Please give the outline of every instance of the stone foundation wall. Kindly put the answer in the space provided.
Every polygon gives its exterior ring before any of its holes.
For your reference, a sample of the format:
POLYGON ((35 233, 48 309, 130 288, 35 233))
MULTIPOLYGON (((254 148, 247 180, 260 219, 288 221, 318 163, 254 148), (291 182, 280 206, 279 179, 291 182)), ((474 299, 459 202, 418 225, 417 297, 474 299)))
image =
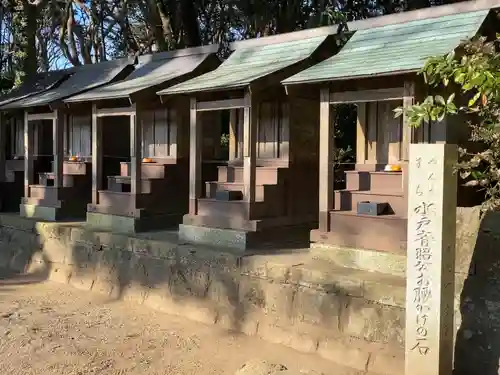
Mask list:
POLYGON ((114 234, 88 231, 79 225, 40 223, 14 216, 2 215, 0 219, 0 266, 28 272, 57 282, 68 283, 76 288, 106 295, 113 299, 124 299, 172 314, 252 335, 305 352, 317 352, 322 356, 364 370, 368 368, 375 373, 400 375, 404 319, 404 288, 400 288, 400 295, 394 295, 390 288, 377 280, 364 281, 361 273, 356 277, 352 275, 333 273, 325 261, 315 260, 308 254, 273 256, 262 255, 245 257, 177 243, 176 235, 172 233, 155 234, 152 238, 137 238, 114 234))
MULTIPOLYGON (((244 256, 178 243, 176 233, 164 232, 134 237, 91 231, 78 224, 41 223, 11 215, 0 215, 0 267, 29 272, 41 278, 69 284, 77 288, 106 295, 113 299, 124 299, 172 314, 252 335, 306 352, 315 352, 324 357, 348 366, 381 374, 398 375, 403 374, 404 320, 405 285, 403 276, 376 274, 360 270, 340 268, 307 252, 293 254, 244 256)), ((473 365, 477 371, 479 361, 498 364, 500 353, 500 337, 496 332, 496 327, 500 328, 500 276, 500 219, 493 215, 480 222, 478 208, 466 208, 458 211, 457 264, 457 353, 463 357, 463 368, 473 365)), ((498 372, 474 372, 469 373, 494 374, 498 372)))

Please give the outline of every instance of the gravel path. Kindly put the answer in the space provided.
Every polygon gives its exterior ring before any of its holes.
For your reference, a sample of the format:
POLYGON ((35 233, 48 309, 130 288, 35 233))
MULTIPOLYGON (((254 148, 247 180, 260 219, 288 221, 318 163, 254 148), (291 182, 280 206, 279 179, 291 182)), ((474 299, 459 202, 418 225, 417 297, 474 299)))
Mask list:
POLYGON ((232 375, 245 363, 251 360, 260 359, 285 366, 290 370, 313 370, 326 375, 357 375, 357 372, 338 366, 315 355, 305 355, 284 347, 267 343, 257 338, 226 332, 213 326, 207 326, 123 302, 110 301, 96 295, 77 290, 65 285, 48 282, 30 282, 26 279, 17 277, 0 280, 0 375, 56 374, 71 375, 108 374, 113 375, 194 375, 225 374, 232 375))

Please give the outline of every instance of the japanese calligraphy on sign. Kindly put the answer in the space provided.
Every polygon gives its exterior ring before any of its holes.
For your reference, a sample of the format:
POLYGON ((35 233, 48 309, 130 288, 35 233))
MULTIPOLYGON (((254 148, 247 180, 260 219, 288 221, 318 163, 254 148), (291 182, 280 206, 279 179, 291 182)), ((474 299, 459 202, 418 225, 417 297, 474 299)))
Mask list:
POLYGON ((413 200, 411 208, 415 217, 412 228, 414 237, 410 239, 416 247, 415 252, 415 257, 412 264, 416 277, 412 280, 414 296, 413 297, 414 308, 416 312, 415 323, 415 335, 416 339, 412 346, 411 350, 416 350, 419 354, 424 356, 428 354, 431 349, 428 344, 428 328, 427 324, 432 305, 432 277, 429 270, 433 260, 433 247, 435 239, 433 235, 431 226, 436 217, 436 205, 431 194, 434 190, 434 172, 430 171, 424 171, 423 165, 435 165, 437 161, 433 158, 416 157, 415 167, 421 171, 421 182, 416 185, 414 195, 420 199, 413 200))
POLYGON ((443 267, 444 245, 446 241, 446 236, 444 224, 445 192, 444 188, 446 173, 454 173, 445 159, 447 145, 417 144, 411 144, 410 151, 408 194, 407 280, 406 325, 406 366, 407 374, 423 375, 440 374, 438 369, 433 368, 433 362, 437 365, 442 356, 441 344, 443 323, 440 316, 442 308, 449 309, 443 303, 443 296, 446 291, 443 287, 443 267), (423 369, 422 363, 426 364, 423 369))

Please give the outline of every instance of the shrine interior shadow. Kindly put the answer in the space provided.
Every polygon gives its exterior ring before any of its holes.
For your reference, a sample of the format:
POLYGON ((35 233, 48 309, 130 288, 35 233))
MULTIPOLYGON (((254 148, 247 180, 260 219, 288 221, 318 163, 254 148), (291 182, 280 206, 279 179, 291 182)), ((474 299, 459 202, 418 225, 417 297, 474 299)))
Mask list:
POLYGON ((469 267, 460 296, 460 304, 461 324, 458 330, 455 344, 454 375, 499 375, 500 347, 500 213, 489 213, 484 216, 481 222, 476 242, 469 267))

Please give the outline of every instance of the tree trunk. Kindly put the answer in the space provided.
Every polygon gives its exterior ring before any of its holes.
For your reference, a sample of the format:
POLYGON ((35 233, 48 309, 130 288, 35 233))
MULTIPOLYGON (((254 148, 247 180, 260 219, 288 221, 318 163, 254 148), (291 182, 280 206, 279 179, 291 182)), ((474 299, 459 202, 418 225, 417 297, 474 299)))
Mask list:
POLYGON ((26 26, 24 30, 25 36, 25 42, 24 51, 26 52, 23 63, 23 72, 26 79, 33 77, 37 72, 37 56, 36 43, 37 21, 37 6, 31 4, 27 1, 23 1, 23 6, 25 11, 26 21, 26 26))
POLYGON ((181 16, 182 22, 184 29, 184 36, 183 40, 186 47, 199 46, 201 43, 201 38, 199 26, 198 21, 198 13, 194 1, 190 0, 181 0, 181 16))

